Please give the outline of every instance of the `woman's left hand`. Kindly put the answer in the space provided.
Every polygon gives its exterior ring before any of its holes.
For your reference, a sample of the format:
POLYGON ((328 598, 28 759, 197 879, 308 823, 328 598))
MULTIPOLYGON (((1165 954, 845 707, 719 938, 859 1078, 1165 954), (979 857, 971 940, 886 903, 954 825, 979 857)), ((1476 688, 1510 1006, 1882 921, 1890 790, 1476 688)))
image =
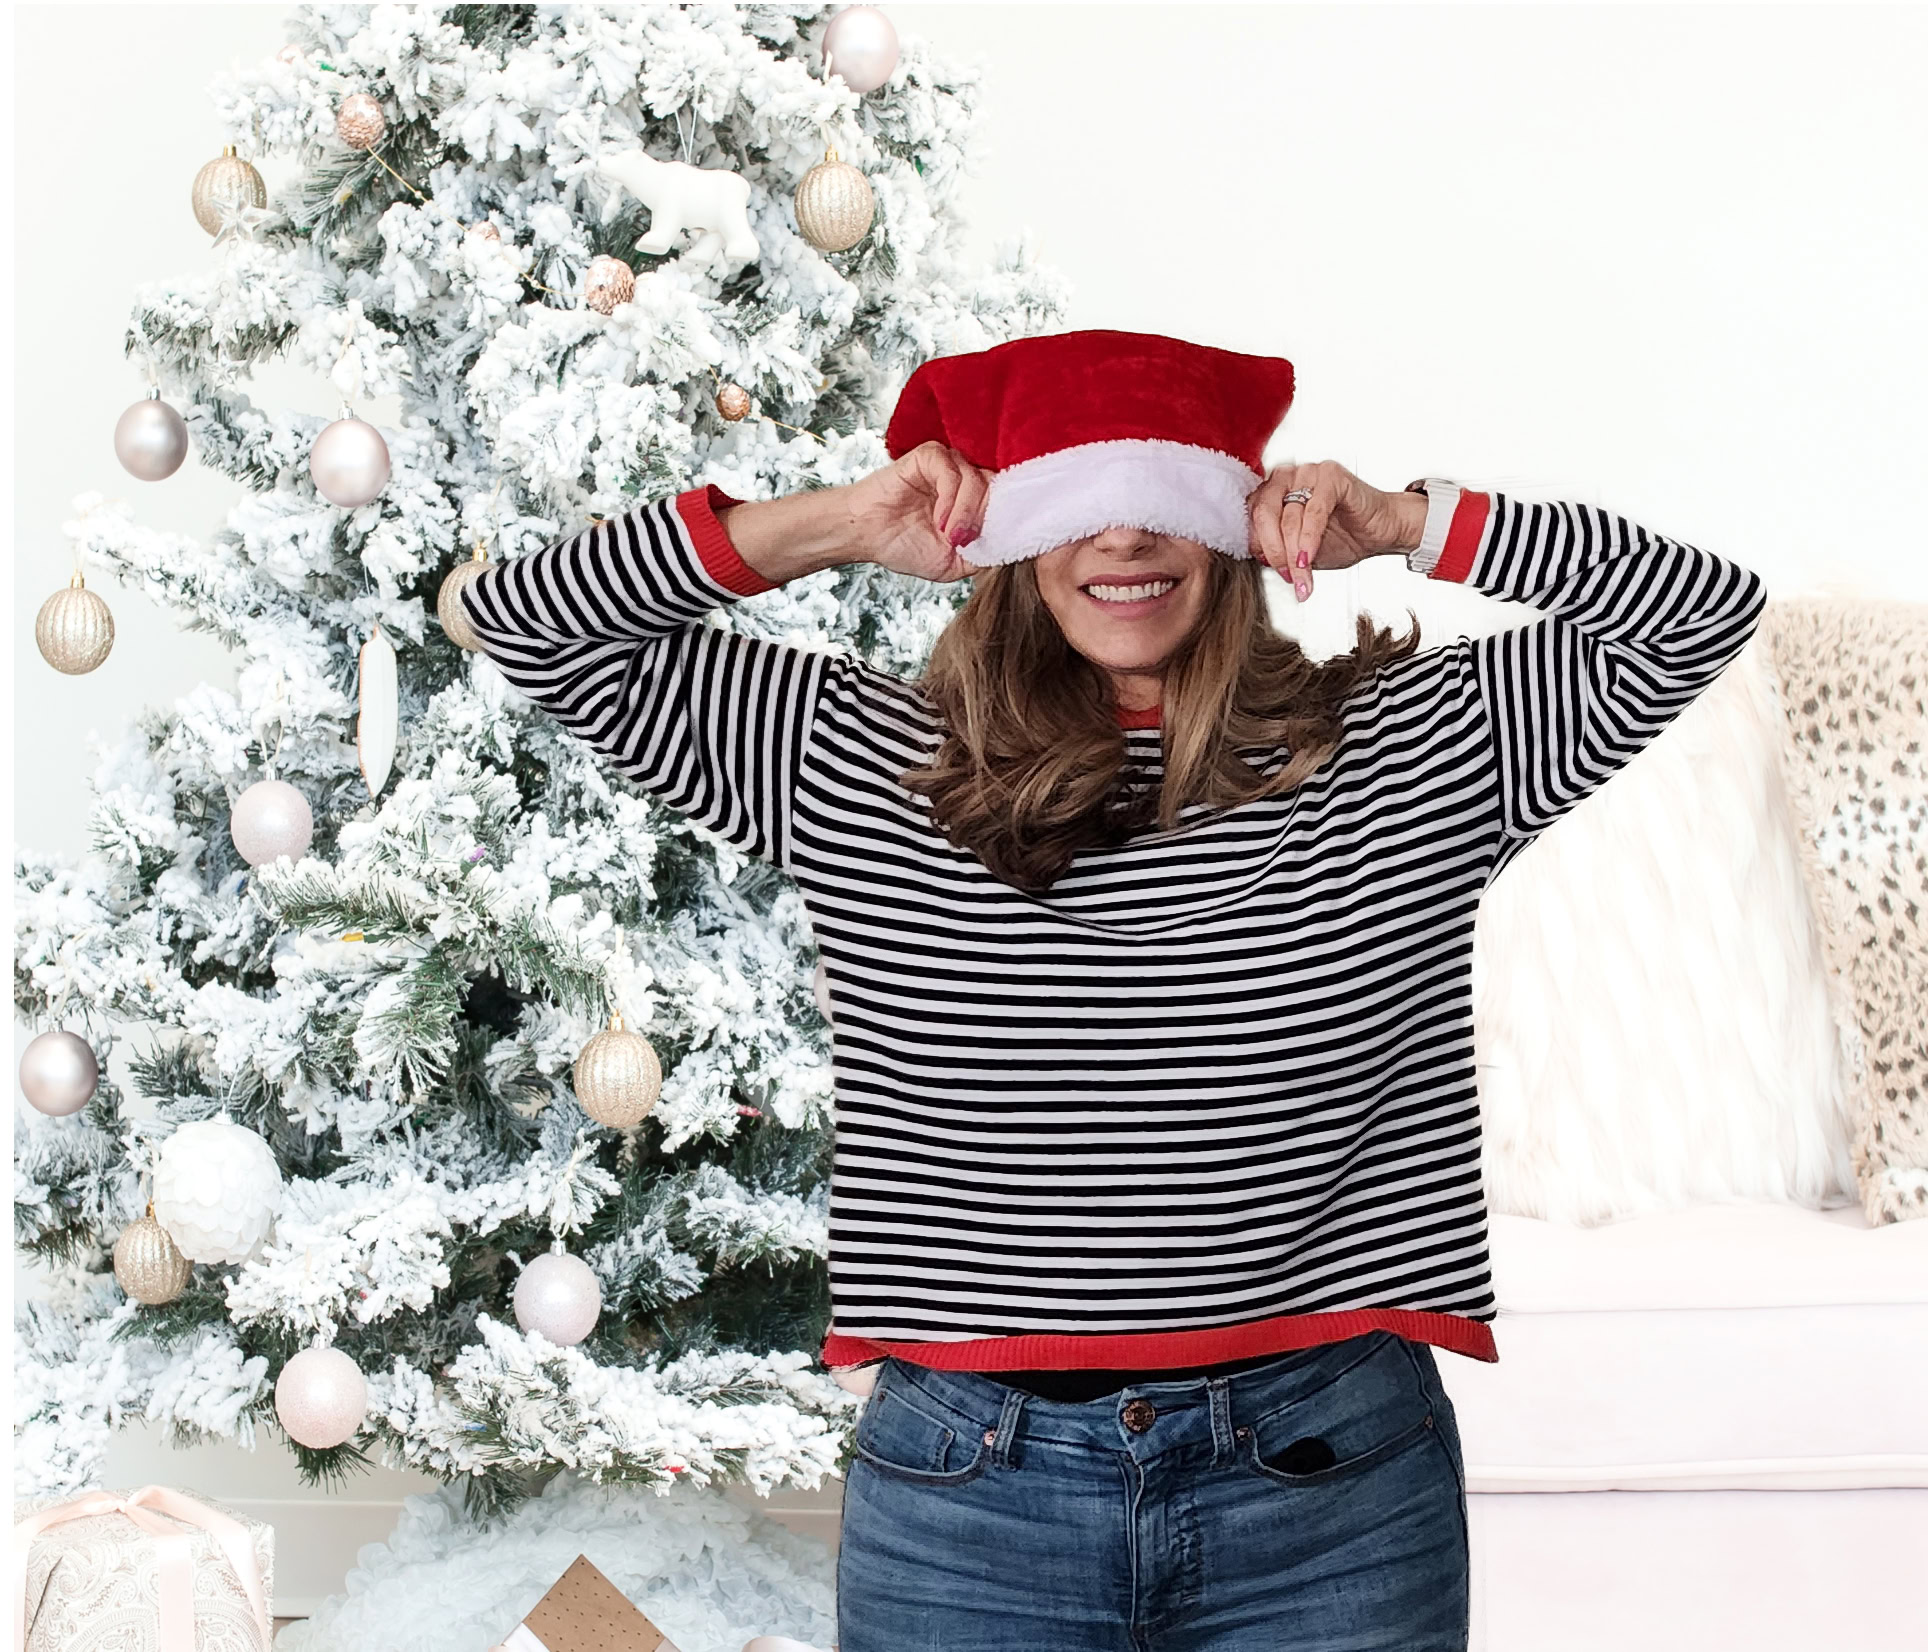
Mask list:
POLYGON ((1335 461, 1277 465, 1248 498, 1251 553, 1295 582, 1298 597, 1305 600, 1312 589, 1312 570, 1349 568, 1367 556, 1380 554, 1400 543, 1406 521, 1401 495, 1377 490, 1335 461), (1284 494, 1301 487, 1310 491, 1308 500, 1284 502, 1284 494))

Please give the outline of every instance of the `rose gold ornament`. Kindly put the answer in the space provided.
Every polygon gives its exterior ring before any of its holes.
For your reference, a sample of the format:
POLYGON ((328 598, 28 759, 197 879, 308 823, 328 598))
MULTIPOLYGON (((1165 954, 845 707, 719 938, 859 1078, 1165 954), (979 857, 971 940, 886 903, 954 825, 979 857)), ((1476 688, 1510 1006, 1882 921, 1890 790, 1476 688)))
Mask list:
POLYGON ((178 1298, 192 1277, 192 1264, 185 1258, 163 1226, 155 1219, 151 1203, 143 1216, 126 1225, 113 1248, 113 1266, 116 1279, 127 1296, 148 1305, 161 1305, 178 1298))
POLYGON ((501 241, 500 229, 491 221, 485 220, 469 227, 466 233, 488 241, 501 241))
POLYGON ((813 166, 800 181, 794 192, 794 211, 801 235, 820 251, 844 251, 857 244, 871 228, 877 205, 872 187, 862 171, 838 159, 837 150, 828 150, 826 160, 813 166))
POLYGON ((585 300, 589 307, 608 317, 618 305, 631 301, 635 291, 635 276, 631 266, 623 260, 608 255, 598 255, 591 260, 585 275, 585 300))
POLYGON ((114 621, 106 603, 99 595, 85 588, 82 572, 76 568, 68 586, 50 595, 36 614, 35 637, 38 648, 50 665, 67 674, 83 674, 97 668, 109 654, 115 637, 114 621))
POLYGON ((336 112, 336 128, 339 139, 348 147, 361 151, 371 150, 381 140, 386 130, 386 116, 380 103, 368 93, 354 93, 343 99, 336 112))
POLYGON ((613 1011, 609 1027, 595 1034, 584 1046, 573 1067, 573 1088, 585 1112, 597 1123, 615 1128, 628 1128, 644 1118, 659 1098, 662 1078, 660 1062, 651 1044, 639 1034, 625 1029, 621 1013, 613 1011))
POLYGON ((243 207, 263 208, 268 198, 263 177, 250 162, 239 157, 234 145, 226 145, 219 156, 204 165, 197 173, 191 188, 191 203, 196 220, 208 234, 220 234, 225 215, 243 207))
POLYGON ((470 622, 461 600, 461 592, 489 566, 486 548, 480 544, 475 547, 472 559, 451 569, 439 586, 437 608, 439 622, 450 640, 460 648, 469 651, 481 651, 481 643, 470 622))
POLYGON ((715 398, 715 405, 720 415, 728 421, 737 422, 747 416, 752 406, 750 394, 740 386, 731 382, 727 382, 720 387, 715 398))

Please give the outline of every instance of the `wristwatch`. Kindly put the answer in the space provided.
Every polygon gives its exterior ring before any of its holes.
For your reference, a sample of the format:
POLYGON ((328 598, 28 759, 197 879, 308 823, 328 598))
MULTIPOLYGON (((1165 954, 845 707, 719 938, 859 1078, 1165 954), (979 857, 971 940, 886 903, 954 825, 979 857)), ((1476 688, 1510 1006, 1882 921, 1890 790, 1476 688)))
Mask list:
POLYGON ((1425 494, 1428 504, 1420 543, 1405 553, 1407 565, 1412 571, 1427 575, 1432 573, 1447 537, 1450 524, 1461 499, 1463 485, 1451 479, 1436 477, 1423 477, 1410 482, 1403 491, 1425 494))

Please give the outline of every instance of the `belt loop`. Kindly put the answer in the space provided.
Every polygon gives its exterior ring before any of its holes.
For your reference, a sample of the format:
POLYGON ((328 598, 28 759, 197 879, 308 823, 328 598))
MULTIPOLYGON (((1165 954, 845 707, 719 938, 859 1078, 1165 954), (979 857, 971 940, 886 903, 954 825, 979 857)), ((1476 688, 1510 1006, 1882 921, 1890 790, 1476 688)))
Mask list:
POLYGON ((1213 1467, 1221 1467, 1233 1459, 1234 1443, 1231 1426, 1229 1397, 1230 1375, 1222 1374, 1208 1378, 1211 1426, 1214 1443, 1213 1467))
POLYGON ((1005 1394, 993 1444, 993 1460, 1008 1468, 1016 1466, 1013 1444, 1024 1406, 1029 1396, 1026 1391, 1016 1386, 1009 1386, 1005 1394))

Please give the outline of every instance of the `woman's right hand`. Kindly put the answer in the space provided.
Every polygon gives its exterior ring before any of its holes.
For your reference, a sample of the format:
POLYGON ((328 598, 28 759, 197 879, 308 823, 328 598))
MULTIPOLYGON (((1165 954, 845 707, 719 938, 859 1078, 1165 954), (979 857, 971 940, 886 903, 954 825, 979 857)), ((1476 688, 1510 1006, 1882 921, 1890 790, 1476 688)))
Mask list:
POLYGON ((950 582, 982 570, 959 553, 981 530, 991 473, 937 440, 919 444, 888 466, 850 484, 853 517, 868 560, 891 569, 938 582, 950 582))

